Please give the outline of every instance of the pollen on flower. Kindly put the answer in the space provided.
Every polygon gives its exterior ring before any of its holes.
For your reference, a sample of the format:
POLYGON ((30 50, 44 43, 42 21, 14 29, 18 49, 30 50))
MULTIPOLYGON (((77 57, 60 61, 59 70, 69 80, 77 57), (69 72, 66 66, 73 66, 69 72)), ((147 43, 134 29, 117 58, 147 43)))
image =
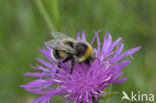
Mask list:
MULTIPOLYGON (((32 68, 39 71, 40 72, 30 73, 26 73, 25 75, 36 77, 38 77, 38 79, 30 82, 28 84, 22 85, 20 86, 22 87, 26 90, 33 93, 39 94, 43 95, 39 97, 32 101, 32 103, 37 103, 41 102, 45 103, 49 103, 49 101, 53 101, 52 98, 55 95, 61 95, 63 94, 69 103, 72 100, 76 101, 73 103, 92 103, 94 102, 93 97, 96 101, 98 98, 98 96, 102 95, 106 92, 103 91, 109 84, 114 83, 120 83, 125 81, 128 77, 119 78, 123 75, 121 71, 123 67, 127 66, 130 62, 130 60, 121 61, 126 56, 130 55, 130 56, 141 48, 140 46, 130 49, 123 53, 122 52, 124 45, 122 38, 118 38, 116 41, 112 41, 112 37, 110 33, 106 33, 104 37, 102 45, 101 46, 100 40, 98 35, 101 30, 97 32, 96 32, 90 44, 92 45, 95 39, 97 39, 97 48, 94 48, 95 55, 96 57, 95 61, 91 63, 89 67, 84 63, 78 64, 80 63, 75 63, 72 74, 70 74, 70 61, 62 64, 60 69, 58 67, 51 57, 51 50, 52 49, 45 45, 46 49, 40 49, 40 51, 46 56, 47 60, 47 61, 40 59, 36 58, 36 60, 40 62, 42 66, 37 65, 33 67, 32 68), (52 87, 55 83, 58 87, 52 87), (59 69, 58 73, 55 72, 59 69)), ((82 37, 80 37, 80 33, 77 34, 77 40, 81 40, 85 42, 86 42, 85 35, 84 31, 83 33, 82 31, 82 37)))

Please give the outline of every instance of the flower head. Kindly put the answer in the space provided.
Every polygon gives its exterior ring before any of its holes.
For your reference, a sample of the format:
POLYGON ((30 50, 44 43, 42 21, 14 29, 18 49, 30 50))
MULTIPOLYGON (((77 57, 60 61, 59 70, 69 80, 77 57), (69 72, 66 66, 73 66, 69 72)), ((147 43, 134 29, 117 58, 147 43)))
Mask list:
MULTIPOLYGON (((122 75, 121 69, 126 66, 130 63, 130 60, 121 61, 124 57, 130 55, 132 58, 132 54, 139 50, 141 48, 140 46, 129 50, 123 53, 122 52, 124 45, 122 38, 118 38, 116 41, 112 42, 112 37, 110 33, 106 33, 102 45, 100 43, 100 39, 98 35, 101 30, 97 32, 96 32, 90 44, 92 45, 95 39, 97 39, 97 48, 94 48, 94 52, 96 57, 95 61, 90 64, 90 66, 89 66, 84 63, 80 64, 76 62, 75 63, 74 68, 72 74, 70 74, 70 67, 71 69, 70 61, 62 64, 61 68, 59 68, 58 67, 56 63, 51 59, 51 51, 52 49, 46 46, 46 49, 39 50, 47 57, 48 61, 48 62, 38 58, 35 59, 44 65, 43 66, 39 65, 31 68, 38 70, 42 71, 41 72, 29 73, 24 74, 26 75, 35 77, 39 77, 39 79, 33 81, 27 84, 20 86, 22 87, 26 90, 33 93, 39 94, 43 95, 32 101, 32 103, 39 103, 37 102, 47 103, 51 100, 54 95, 64 95, 68 102, 72 100, 73 100, 77 103, 93 103, 93 97, 96 101, 97 100, 99 95, 102 95, 106 92, 102 91, 110 84, 113 83, 117 83, 124 82, 129 77, 125 77, 121 79, 117 79, 122 75), (58 73, 55 72, 59 69, 58 73), (54 87, 54 84, 58 85, 54 87)), ((80 33, 77 34, 77 40, 83 40, 85 43, 86 41, 84 32, 82 32, 82 37, 80 37, 80 33)))

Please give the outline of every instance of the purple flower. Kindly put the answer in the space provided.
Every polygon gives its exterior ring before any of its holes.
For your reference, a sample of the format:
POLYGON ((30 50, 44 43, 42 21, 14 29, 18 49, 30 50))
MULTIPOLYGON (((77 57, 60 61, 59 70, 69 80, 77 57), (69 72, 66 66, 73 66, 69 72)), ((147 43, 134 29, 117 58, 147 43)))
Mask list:
MULTIPOLYGON (((32 101, 32 103, 39 103, 37 102, 45 103, 49 103, 53 96, 56 95, 61 95, 63 94, 69 103, 72 100, 76 101, 73 103, 93 103, 93 97, 95 101, 96 99, 97 101, 99 95, 102 95, 106 93, 103 91, 109 84, 114 83, 120 83, 125 81, 129 77, 125 77, 118 79, 122 74, 121 69, 126 66, 130 63, 130 60, 121 61, 124 57, 130 55, 132 58, 132 54, 139 50, 141 48, 140 46, 135 48, 133 48, 123 53, 122 52, 124 45, 122 38, 118 38, 116 41, 112 42, 112 37, 110 33, 106 33, 102 45, 100 43, 100 39, 98 35, 98 34, 101 30, 97 32, 96 32, 90 44, 92 45, 95 39, 97 39, 97 48, 94 48, 94 51, 97 58, 96 59, 89 67, 85 64, 84 63, 80 64, 79 63, 75 63, 74 67, 73 72, 72 74, 68 73, 70 72, 70 61, 63 64, 61 68, 58 68, 56 63, 51 59, 51 48, 50 48, 46 46, 46 49, 39 50, 47 57, 48 61, 48 62, 38 58, 35 59, 40 62, 44 66, 38 65, 32 68, 39 71, 40 69, 40 72, 30 73, 26 73, 27 76, 40 77, 36 80, 30 82, 30 83, 20 86, 22 87, 26 90, 33 93, 39 94, 43 95, 39 97, 32 101), (59 69, 59 73, 55 72, 59 69)), ((77 40, 83 39, 81 40, 86 41, 84 32, 82 32, 82 37, 80 37, 80 33, 77 34, 77 40)))

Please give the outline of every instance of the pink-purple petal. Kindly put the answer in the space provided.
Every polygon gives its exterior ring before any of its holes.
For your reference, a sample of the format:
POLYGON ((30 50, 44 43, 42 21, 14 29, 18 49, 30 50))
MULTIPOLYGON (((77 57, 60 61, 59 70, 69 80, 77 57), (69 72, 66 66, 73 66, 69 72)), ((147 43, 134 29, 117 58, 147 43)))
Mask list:
POLYGON ((125 81, 129 78, 128 77, 124 77, 124 78, 117 80, 113 80, 112 83, 120 83, 125 81))
POLYGON ((49 68, 52 68, 50 69, 55 68, 56 68, 56 66, 50 63, 38 58, 35 59, 38 61, 49 68))
POLYGON ((80 41, 81 40, 80 37, 80 32, 78 32, 77 35, 77 40, 80 41))
POLYGON ((139 47, 133 48, 125 52, 120 56, 119 57, 116 61, 118 61, 122 59, 126 56, 131 55, 137 51, 142 47, 140 45, 139 47))
POLYGON ((102 49, 102 53, 107 53, 109 48, 110 48, 110 47, 112 43, 112 35, 111 37, 110 33, 108 33, 108 37, 105 43, 103 44, 102 49))
POLYGON ((83 30, 82 33, 82 41, 86 42, 85 32, 83 30))
POLYGON ((44 77, 51 76, 51 73, 25 73, 24 75, 36 77, 44 77))
POLYGON ((31 103, 38 103, 42 101, 47 100, 47 96, 45 95, 46 96, 41 96, 33 100, 31 103))
POLYGON ((103 31, 102 30, 98 30, 100 31, 95 32, 95 34, 93 38, 92 39, 90 44, 92 45, 99 32, 103 31))

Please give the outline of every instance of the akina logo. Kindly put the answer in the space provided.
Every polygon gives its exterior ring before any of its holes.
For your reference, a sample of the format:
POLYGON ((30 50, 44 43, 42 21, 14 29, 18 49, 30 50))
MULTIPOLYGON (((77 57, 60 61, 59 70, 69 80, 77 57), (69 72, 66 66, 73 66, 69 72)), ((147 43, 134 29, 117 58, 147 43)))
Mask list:
POLYGON ((138 102, 136 101, 141 102, 139 101, 144 102, 146 101, 151 102, 155 101, 154 94, 148 94, 142 93, 139 91, 136 93, 133 91, 132 90, 129 96, 125 91, 122 91, 123 97, 122 95, 121 101, 127 100, 130 101, 134 101, 138 102))

